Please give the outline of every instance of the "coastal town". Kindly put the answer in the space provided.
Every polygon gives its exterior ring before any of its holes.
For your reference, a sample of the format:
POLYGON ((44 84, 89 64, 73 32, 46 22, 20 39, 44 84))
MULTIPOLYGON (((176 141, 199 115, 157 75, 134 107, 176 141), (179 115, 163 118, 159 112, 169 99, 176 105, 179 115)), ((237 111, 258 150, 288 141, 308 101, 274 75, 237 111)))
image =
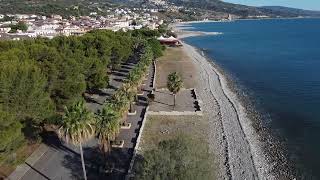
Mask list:
MULTIPOLYGON (((164 24, 181 22, 186 20, 186 17, 191 20, 204 21, 212 20, 217 21, 230 21, 241 18, 237 15, 226 13, 218 14, 202 13, 197 16, 197 9, 180 6, 161 0, 149 0, 150 7, 111 7, 104 9, 102 16, 100 7, 97 11, 88 12, 84 15, 74 15, 66 16, 62 14, 49 14, 45 15, 37 14, 0 14, 0 39, 6 39, 17 40, 29 38, 44 37, 50 39, 57 36, 77 36, 82 35, 89 31, 99 29, 97 30, 125 31, 146 28, 153 30, 157 29, 164 24), (175 17, 167 18, 166 13, 179 14, 175 17), (194 14, 195 18, 190 18, 184 14, 194 14)), ((248 16, 248 18, 267 18, 270 16, 262 15, 258 15, 254 16, 248 16)), ((79 7, 75 6, 72 6, 72 10, 77 11, 79 7)), ((98 6, 98 3, 91 4, 98 6)))
POLYGON ((126 8, 122 9, 118 9, 110 10, 110 15, 104 16, 97 16, 97 12, 91 12, 89 16, 83 16, 77 17, 71 16, 66 19, 59 15, 44 16, 29 14, 0 14, 0 39, 11 39, 16 40, 28 38, 45 37, 50 39, 56 36, 69 36, 73 35, 75 36, 82 35, 89 31, 97 29, 102 30, 108 30, 117 31, 122 30, 124 31, 145 28, 153 30, 156 29, 163 24, 163 21, 151 13, 155 11, 154 9, 131 9, 126 8), (136 13, 141 12, 143 13, 136 13))

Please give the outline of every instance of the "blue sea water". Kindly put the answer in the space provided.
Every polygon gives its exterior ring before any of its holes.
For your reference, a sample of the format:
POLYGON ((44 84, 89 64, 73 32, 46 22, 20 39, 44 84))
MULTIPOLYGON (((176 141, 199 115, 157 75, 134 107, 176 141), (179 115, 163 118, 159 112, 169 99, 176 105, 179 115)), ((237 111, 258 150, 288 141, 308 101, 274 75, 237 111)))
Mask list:
POLYGON ((235 78, 236 83, 244 87, 255 100, 255 105, 262 109, 264 113, 268 114, 271 120, 269 124, 270 128, 281 135, 285 140, 286 147, 289 153, 287 156, 291 160, 298 166, 303 173, 306 179, 320 179, 320 62, 320 19, 274 19, 272 20, 244 20, 232 22, 216 22, 192 24, 196 31, 222 32, 222 35, 193 37, 186 38, 185 41, 190 44, 202 49, 223 69, 235 78))

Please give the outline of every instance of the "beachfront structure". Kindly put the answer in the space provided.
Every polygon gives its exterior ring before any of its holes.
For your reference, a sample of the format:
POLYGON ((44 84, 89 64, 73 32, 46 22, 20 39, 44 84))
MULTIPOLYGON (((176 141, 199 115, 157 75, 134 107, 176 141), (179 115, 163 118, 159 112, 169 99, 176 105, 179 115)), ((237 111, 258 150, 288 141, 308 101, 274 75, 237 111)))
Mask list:
POLYGON ((156 39, 160 41, 159 42, 163 45, 176 46, 180 46, 181 44, 181 42, 176 38, 172 36, 168 37, 170 38, 166 38, 162 36, 156 39))

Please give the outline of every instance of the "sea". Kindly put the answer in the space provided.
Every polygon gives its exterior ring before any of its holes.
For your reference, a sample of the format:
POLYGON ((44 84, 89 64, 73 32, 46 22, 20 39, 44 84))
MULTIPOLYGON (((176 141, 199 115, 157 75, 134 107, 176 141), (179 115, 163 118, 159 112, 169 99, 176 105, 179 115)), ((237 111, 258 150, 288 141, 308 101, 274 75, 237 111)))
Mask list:
POLYGON ((201 50, 220 68, 231 77, 238 91, 241 92, 251 99, 253 105, 262 115, 261 121, 280 139, 286 151, 285 156, 294 168, 293 175, 299 179, 320 179, 320 19, 277 19, 255 20, 239 20, 231 22, 214 22, 194 23, 190 25, 193 31, 220 32, 221 35, 189 37, 183 40, 201 50))

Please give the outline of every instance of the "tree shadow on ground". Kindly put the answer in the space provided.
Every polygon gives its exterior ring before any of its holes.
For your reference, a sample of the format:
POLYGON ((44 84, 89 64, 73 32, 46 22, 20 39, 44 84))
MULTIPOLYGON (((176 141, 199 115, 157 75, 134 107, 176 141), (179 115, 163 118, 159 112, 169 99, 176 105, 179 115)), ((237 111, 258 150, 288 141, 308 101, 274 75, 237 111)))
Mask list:
POLYGON ((123 83, 125 81, 123 79, 119 78, 115 78, 112 80, 123 83))
POLYGON ((143 96, 138 96, 138 101, 139 103, 143 101, 143 102, 147 102, 147 98, 143 96))
POLYGON ((170 106, 174 106, 167 103, 162 102, 154 100, 153 103, 164 104, 162 105, 170 106))
POLYGON ((128 65, 121 65, 121 70, 129 70, 129 71, 134 67, 132 67, 128 65))
POLYGON ((40 134, 43 140, 43 143, 50 147, 54 148, 54 149, 63 151, 72 153, 73 154, 78 154, 78 153, 63 144, 60 140, 56 132, 52 131, 46 131, 40 134))
POLYGON ((113 72, 112 75, 123 77, 127 77, 127 74, 125 73, 117 72, 113 72))
POLYGON ((145 161, 144 157, 140 154, 136 154, 135 160, 133 165, 131 174, 129 174, 131 178, 132 177, 131 179, 135 179, 134 178, 135 173, 136 173, 142 170, 142 166, 141 166, 144 161, 145 161))
POLYGON ((109 84, 110 85, 106 88, 114 90, 115 91, 119 89, 119 88, 113 85, 109 84))
POLYGON ((126 175, 130 164, 133 152, 133 148, 113 148, 109 155, 107 157, 107 161, 106 159, 107 164, 106 165, 108 179, 109 178, 113 180, 113 179, 120 180, 125 179, 125 175, 126 175))
POLYGON ((83 96, 86 102, 89 103, 99 103, 93 98, 92 98, 89 96, 83 95, 85 96, 83 96))
MULTIPOLYGON (((87 178, 90 179, 104 179, 106 178, 106 174, 104 170, 104 160, 103 156, 97 147, 84 147, 83 149, 84 155, 84 159, 86 168, 87 178)), ((68 154, 64 156, 63 165, 65 167, 71 170, 71 174, 74 179, 83 179, 83 173, 82 169, 81 158, 79 154, 68 154)))
MULTIPOLYGON (((121 180, 125 179, 126 174, 131 160, 133 149, 121 148, 112 150, 106 158, 104 157, 99 148, 86 147, 82 150, 84 150, 84 155, 87 177, 89 179, 104 179, 121 180)), ((72 177, 75 179, 83 179, 83 173, 82 169, 81 158, 79 154, 75 155, 70 153, 69 155, 65 155, 63 163, 64 167, 65 167, 71 170, 72 177)))
POLYGON ((120 69, 119 71, 118 69, 118 72, 127 74, 128 72, 129 74, 129 71, 124 69, 120 69))
POLYGON ((106 96, 107 94, 100 89, 90 89, 92 90, 88 90, 88 93, 92 94, 96 94, 100 96, 106 96))

